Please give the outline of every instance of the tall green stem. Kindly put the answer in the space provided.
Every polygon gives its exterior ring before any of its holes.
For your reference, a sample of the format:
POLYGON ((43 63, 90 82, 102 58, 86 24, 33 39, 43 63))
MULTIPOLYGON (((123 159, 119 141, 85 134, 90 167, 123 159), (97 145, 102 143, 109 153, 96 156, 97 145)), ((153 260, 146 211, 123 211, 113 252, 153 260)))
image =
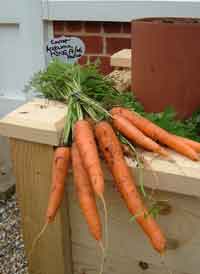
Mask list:
POLYGON ((73 97, 70 97, 68 103, 67 111, 66 116, 65 124, 63 134, 63 144, 66 145, 69 143, 70 131, 71 131, 72 121, 72 117, 73 111, 72 113, 73 101, 73 97))
POLYGON ((80 92, 79 94, 78 92, 74 94, 80 101, 86 104, 86 105, 91 107, 97 111, 103 114, 107 117, 112 117, 110 113, 104 108, 99 103, 92 99, 80 92))

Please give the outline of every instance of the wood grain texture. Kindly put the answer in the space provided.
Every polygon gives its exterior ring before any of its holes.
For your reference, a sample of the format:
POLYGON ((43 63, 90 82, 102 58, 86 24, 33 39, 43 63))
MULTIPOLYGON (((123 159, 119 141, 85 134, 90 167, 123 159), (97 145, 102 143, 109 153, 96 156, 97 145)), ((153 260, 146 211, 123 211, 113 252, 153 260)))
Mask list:
POLYGON ((66 105, 61 103, 52 101, 48 101, 44 99, 39 99, 37 98, 21 106, 0 120, 0 134, 7 137, 10 137, 38 143, 53 145, 59 145, 62 132, 64 125, 65 117, 67 109, 66 105))
MULTIPOLYGON (((15 139, 11 139, 10 141, 13 163, 13 167, 16 178, 16 185, 18 201, 21 212, 23 236, 24 238, 26 253, 30 252, 31 245, 34 238, 41 229, 44 224, 44 218, 47 205, 51 181, 51 171, 53 152, 53 147, 46 145, 32 143, 15 139)), ((54 223, 50 224, 45 233, 36 247, 35 251, 29 263, 29 274, 71 274, 71 245, 69 233, 69 225, 68 212, 67 195, 65 195, 61 208, 58 213, 54 223)))
POLYGON ((121 50, 117 52, 111 56, 111 66, 116 67, 120 67, 131 68, 131 49, 124 49, 122 50, 121 50))
MULTIPOLYGON (((144 180, 144 185, 151 188, 156 188, 163 191, 166 191, 193 196, 200 197, 200 162, 195 162, 171 150, 167 149, 170 155, 174 162, 167 161, 167 160, 153 153, 142 150, 138 151, 145 161, 143 172, 144 180)), ((126 158, 127 163, 132 171, 133 172, 139 173, 139 169, 135 167, 135 163, 130 158, 126 158)))
MULTIPOLYGON (((167 209, 163 209, 158 218, 158 222, 162 228, 168 240, 168 248, 163 259, 153 250, 147 238, 136 223, 130 221, 130 215, 123 202, 120 198, 119 194, 113 186, 113 182, 106 180, 106 187, 105 198, 107 203, 109 218, 109 247, 108 256, 106 261, 104 274, 167 274, 199 274, 200 264, 199 256, 200 240, 200 233, 199 229, 200 223, 200 200, 197 198, 165 192, 156 191, 155 196, 156 200, 164 200, 167 209), (167 271, 168 267, 172 272, 167 271)), ((69 184, 68 189, 70 199, 69 203, 72 235, 73 273, 78 274, 93 274, 98 273, 100 264, 100 251, 98 246, 89 233, 85 221, 79 208, 76 196, 73 187, 69 184)), ((97 203, 101 211, 101 216, 103 216, 101 204, 97 203)), ((146 204, 151 205, 146 199, 146 204)))

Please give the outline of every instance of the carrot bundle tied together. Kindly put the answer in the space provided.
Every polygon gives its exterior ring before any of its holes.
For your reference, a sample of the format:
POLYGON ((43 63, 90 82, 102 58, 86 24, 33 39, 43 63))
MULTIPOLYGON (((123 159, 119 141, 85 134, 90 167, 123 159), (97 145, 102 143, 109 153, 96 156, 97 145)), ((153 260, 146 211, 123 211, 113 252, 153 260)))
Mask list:
POLYGON ((51 190, 49 198, 48 206, 46 214, 46 222, 48 223, 53 221, 56 215, 58 208, 59 208, 63 198, 65 186, 65 182, 69 167, 70 161, 70 148, 68 147, 59 147, 55 149, 53 162, 52 171, 52 183, 51 190))
POLYGON ((124 159, 122 150, 119 142, 111 126, 106 122, 101 122, 96 125, 95 131, 98 142, 109 168, 114 178, 114 181, 122 196, 131 214, 135 216, 137 221, 140 225, 149 238, 154 248, 158 251, 162 253, 164 250, 166 245, 166 241, 164 236, 159 227, 151 215, 148 215, 148 212, 143 203, 136 188, 134 180, 124 159))
POLYGON ((73 142, 72 149, 72 165, 74 178, 74 182, 76 187, 76 190, 80 206, 84 215, 90 231, 93 236, 97 241, 101 241, 101 226, 100 217, 98 213, 95 199, 91 184, 87 173, 83 165, 81 157, 76 144, 74 143, 73 142))
POLYGON ((130 110, 120 107, 116 107, 111 110, 112 115, 117 114, 122 116, 129 120, 131 123, 148 136, 154 140, 158 141, 163 144, 164 144, 178 152, 183 155, 193 160, 198 161, 199 157, 195 150, 185 142, 182 140, 177 138, 173 135, 169 133, 165 130, 156 125, 147 119, 130 110))

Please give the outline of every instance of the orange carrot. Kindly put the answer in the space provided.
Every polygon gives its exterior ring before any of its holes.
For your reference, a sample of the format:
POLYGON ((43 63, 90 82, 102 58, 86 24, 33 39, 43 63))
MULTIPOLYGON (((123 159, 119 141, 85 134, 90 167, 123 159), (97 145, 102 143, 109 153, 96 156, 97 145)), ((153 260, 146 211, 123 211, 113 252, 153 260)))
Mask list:
POLYGON ((104 193, 104 179, 103 172, 101 166, 97 148, 94 134, 92 126, 88 121, 84 120, 79 120, 81 121, 76 122, 74 129, 74 135, 75 141, 83 163, 83 165, 89 177, 89 179, 92 185, 93 190, 98 197, 100 198, 104 209, 105 225, 105 248, 100 241, 100 245, 102 249, 103 258, 102 256, 103 261, 101 265, 101 273, 103 270, 104 262, 106 251, 108 247, 108 215, 107 211, 106 204, 103 193, 104 193))
POLYGON ((52 185, 49 200, 48 206, 46 214, 46 222, 49 223, 53 221, 56 215, 57 211, 60 206, 64 194, 65 182, 66 177, 68 172, 70 160, 70 148, 68 147, 59 147, 55 149, 53 162, 52 171, 52 185))
POLYGON ((200 143, 196 141, 183 137, 175 135, 173 136, 175 136, 179 139, 181 140, 192 148, 197 152, 200 153, 200 143))
POLYGON ((143 134, 140 130, 133 125, 129 120, 118 114, 115 114, 112 116, 113 120, 113 124, 115 128, 131 141, 137 144, 146 149, 154 152, 166 157, 170 156, 169 155, 167 151, 151 139, 143 134))
POLYGON ((88 174, 92 184, 94 191, 98 196, 102 198, 104 190, 104 178, 102 169, 100 164, 100 160, 98 154, 95 138, 92 127, 91 126, 88 121, 84 120, 81 120, 75 123, 74 133, 75 141, 76 143, 82 159, 83 160, 83 164, 88 174))
POLYGON ((64 193, 65 181, 68 172, 70 161, 70 148, 66 147, 57 147, 54 153, 54 156, 52 168, 52 183, 48 206, 46 213, 44 225, 40 231, 33 240, 31 248, 28 255, 29 262, 31 259, 31 257, 33 253, 38 242, 45 232, 49 224, 49 223, 53 222, 57 212, 61 204, 64 193))
POLYGON ((73 143, 72 148, 72 165, 73 169, 74 181, 76 188, 76 190, 79 201, 80 206, 84 215, 90 231, 92 235, 97 241, 101 241, 101 227, 100 218, 97 209, 93 190, 88 176, 82 163, 82 160, 80 156, 79 152, 75 143, 73 143))
POLYGON ((166 241, 164 236, 159 227, 151 215, 149 215, 140 197, 135 184, 134 180, 126 163, 124 159, 122 150, 119 142, 111 126, 106 122, 101 122, 96 125, 95 130, 96 136, 105 159, 112 174, 114 178, 114 181, 122 196, 131 214, 134 215, 137 221, 140 225, 149 238, 153 246, 158 252, 162 253, 164 250, 166 245, 166 241))
POLYGON ((164 144, 178 152, 183 155, 193 160, 198 161, 199 159, 198 155, 194 149, 192 148, 187 144, 181 140, 175 137, 171 134, 169 133, 165 130, 156 125, 147 119, 141 116, 134 112, 124 108, 118 107, 112 109, 111 114, 112 112, 112 115, 116 114, 120 114, 121 115, 127 119, 135 126, 144 133, 148 136, 154 140, 158 141, 163 144, 164 144))

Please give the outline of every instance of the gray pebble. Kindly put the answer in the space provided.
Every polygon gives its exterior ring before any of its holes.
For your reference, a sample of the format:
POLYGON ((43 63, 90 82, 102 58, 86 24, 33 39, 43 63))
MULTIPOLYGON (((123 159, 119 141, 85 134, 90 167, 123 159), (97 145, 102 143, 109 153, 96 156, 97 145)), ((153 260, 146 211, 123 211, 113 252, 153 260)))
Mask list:
POLYGON ((0 201, 0 274, 27 274, 27 262, 24 251, 24 246, 22 238, 20 231, 20 218, 19 211, 16 204, 16 198, 14 194, 11 198, 6 201, 0 201))

